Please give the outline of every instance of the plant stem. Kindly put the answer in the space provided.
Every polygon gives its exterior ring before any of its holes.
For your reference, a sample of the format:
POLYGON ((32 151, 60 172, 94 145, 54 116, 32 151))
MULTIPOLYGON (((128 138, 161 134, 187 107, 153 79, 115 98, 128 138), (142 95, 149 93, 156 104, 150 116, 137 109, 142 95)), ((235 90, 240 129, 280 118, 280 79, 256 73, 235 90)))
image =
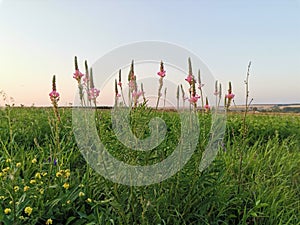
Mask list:
MULTIPOLYGON (((246 119, 248 111, 248 107, 249 107, 248 103, 249 95, 249 76, 250 74, 251 60, 248 65, 247 74, 245 82, 246 87, 245 91, 246 90, 245 108, 245 112, 243 118, 242 128, 243 132, 242 135, 242 140, 243 146, 245 146, 247 130, 246 132, 246 119)), ((239 165, 238 185, 238 193, 240 193, 241 186, 242 180, 242 173, 243 155, 243 148, 240 148, 239 165)))
POLYGON ((157 111, 158 107, 161 95, 162 95, 161 92, 161 90, 163 86, 163 77, 160 77, 159 82, 158 97, 156 105, 156 109, 157 111))
POLYGON ((247 75, 246 78, 245 82, 246 88, 246 93, 245 110, 243 120, 243 139, 245 139, 246 135, 246 117, 248 112, 249 106, 248 102, 249 100, 249 76, 250 74, 251 60, 248 65, 247 75))

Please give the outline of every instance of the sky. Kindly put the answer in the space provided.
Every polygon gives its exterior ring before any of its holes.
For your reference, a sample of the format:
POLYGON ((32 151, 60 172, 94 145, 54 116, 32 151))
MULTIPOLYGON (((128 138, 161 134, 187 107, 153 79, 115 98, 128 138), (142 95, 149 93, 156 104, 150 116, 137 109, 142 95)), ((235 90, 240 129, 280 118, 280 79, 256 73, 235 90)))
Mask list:
MULTIPOLYGON (((46 106, 51 104, 48 94, 51 90, 51 81, 54 73, 57 77, 57 87, 61 96, 59 105, 68 105, 73 102, 77 89, 76 81, 72 78, 74 70, 74 56, 78 57, 80 68, 84 70, 83 63, 85 59, 92 65, 108 53, 122 46, 134 43, 152 40, 171 43, 186 49, 198 56, 211 72, 214 78, 223 84, 225 90, 229 80, 232 81, 236 104, 243 104, 245 100, 245 87, 244 82, 249 61, 252 62, 250 78, 250 96, 255 104, 276 103, 300 103, 300 0, 255 0, 251 1, 229 0, 170 1, 112 0, 0 0, 0 89, 13 99, 16 105, 24 104, 26 106, 46 106)), ((106 86, 101 86, 98 102, 102 105, 113 105, 113 89, 106 86)), ((158 76, 153 72, 157 83, 148 86, 156 91, 158 87, 158 76)), ((127 74, 126 67, 119 65, 124 68, 124 74, 127 74)), ((154 71, 160 70, 158 64, 154 71)), ((183 84, 185 75, 181 74, 183 84)), ((147 73, 141 69, 138 73, 147 73)), ((0 106, 4 102, 0 98, 0 106)), ((128 64, 133 59, 128 58, 128 64)))

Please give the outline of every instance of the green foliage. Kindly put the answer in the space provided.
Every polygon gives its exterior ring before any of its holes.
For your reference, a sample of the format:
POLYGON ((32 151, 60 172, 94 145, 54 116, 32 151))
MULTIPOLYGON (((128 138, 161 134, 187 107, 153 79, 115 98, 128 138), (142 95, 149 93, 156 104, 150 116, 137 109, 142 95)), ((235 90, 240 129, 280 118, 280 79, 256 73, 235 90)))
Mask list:
MULTIPOLYGON (((182 170, 172 177, 160 183, 142 187, 131 187, 113 183, 105 179, 89 167, 80 153, 73 135, 71 119, 71 109, 60 109, 61 121, 59 125, 59 146, 57 146, 55 135, 57 131, 53 125, 55 118, 51 109, 43 108, 20 108, 8 107, 0 111, 0 224, 45 224, 50 217, 55 224, 201 224, 299 224, 300 206, 300 148, 300 117, 293 115, 250 115, 247 119, 247 139, 243 142, 242 131, 242 115, 232 114, 228 115, 227 133, 215 162, 200 174, 198 167, 204 150, 208 140, 211 123, 211 115, 199 113, 199 119, 201 131, 197 148, 192 157, 182 170), (242 170, 241 185, 238 180, 239 166, 239 156, 237 152, 241 149, 244 154, 242 170), (32 208, 32 214, 26 213, 26 207, 32 208), (238 191, 239 184, 243 188, 238 191), (57 153, 54 159, 53 152, 57 153)), ((141 105, 130 113, 130 123, 133 133, 141 139, 150 136, 148 124, 151 118, 159 117, 165 121, 167 128, 166 137, 160 145, 148 153, 131 150, 118 141, 112 127, 110 111, 102 110, 97 112, 97 128, 101 136, 101 140, 113 156, 131 164, 151 164, 159 162, 172 153, 180 138, 180 118, 176 112, 156 111, 141 105)))

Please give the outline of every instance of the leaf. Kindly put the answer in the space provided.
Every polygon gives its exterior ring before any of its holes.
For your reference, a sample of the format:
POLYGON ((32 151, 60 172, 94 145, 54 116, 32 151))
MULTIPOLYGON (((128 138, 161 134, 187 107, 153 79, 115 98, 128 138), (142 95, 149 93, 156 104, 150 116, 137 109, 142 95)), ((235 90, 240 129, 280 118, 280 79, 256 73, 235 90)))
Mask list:
POLYGON ((76 219, 76 217, 72 216, 73 217, 69 217, 66 223, 66 225, 72 224, 70 223, 76 219))
POLYGON ((259 205, 260 201, 261 200, 257 200, 255 204, 257 207, 259 205))
POLYGON ((86 214, 79 211, 80 212, 77 212, 81 219, 84 218, 88 218, 86 214))

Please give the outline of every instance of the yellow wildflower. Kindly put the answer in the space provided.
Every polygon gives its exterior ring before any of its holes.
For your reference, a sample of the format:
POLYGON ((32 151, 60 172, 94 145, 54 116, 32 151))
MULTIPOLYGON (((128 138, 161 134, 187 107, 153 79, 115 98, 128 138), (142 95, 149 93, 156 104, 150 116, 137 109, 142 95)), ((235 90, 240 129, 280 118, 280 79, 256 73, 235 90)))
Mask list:
POLYGON ((30 184, 35 184, 36 182, 36 180, 32 179, 31 181, 30 179, 30 184))
POLYGON ((11 161, 11 159, 6 159, 6 163, 10 163, 11 161))
POLYGON ((35 175, 36 180, 37 179, 41 179, 41 175, 38 171, 35 175))
POLYGON ((15 192, 19 191, 19 186, 14 186, 14 190, 15 192))
POLYGON ((5 214, 10 214, 11 213, 11 209, 9 208, 5 208, 4 211, 5 214))
POLYGON ((44 194, 44 189, 42 188, 39 190, 40 194, 44 194))
POLYGON ((32 208, 28 206, 28 208, 27 206, 24 211, 29 217, 31 214, 33 209, 32 208))
POLYGON ((28 191, 30 187, 28 186, 24 186, 24 192, 28 191))
POLYGON ((56 177, 58 177, 62 176, 62 173, 60 171, 56 173, 56 177))
POLYGON ((31 163, 32 162, 34 165, 37 161, 37 160, 36 158, 32 159, 31 163))
POLYGON ((88 198, 86 201, 86 202, 91 203, 92 201, 92 199, 88 198))
POLYGON ((17 164, 16 162, 16 167, 21 167, 21 163, 19 161, 17 164))
POLYGON ((46 225, 51 225, 53 221, 52 220, 50 217, 46 222, 46 225))
POLYGON ((85 196, 85 193, 83 192, 79 192, 79 197, 81 197, 85 196))
POLYGON ((66 203, 69 204, 72 202, 69 200, 68 199, 66 203))
POLYGON ((1 172, 5 173, 10 170, 10 167, 7 167, 1 170, 3 171, 1 172))
POLYGON ((43 177, 47 175, 47 172, 45 172, 43 173, 42 174, 43 177))
POLYGON ((5 197, 4 196, 0 196, 0 200, 3 200, 5 197))
POLYGON ((69 189, 69 183, 64 183, 63 186, 65 189, 69 189))
POLYGON ((70 170, 68 169, 66 170, 65 171, 65 178, 69 178, 70 176, 70 170))
POLYGON ((3 175, 2 171, 1 173, 0 171, 0 177, 4 176, 3 175))

